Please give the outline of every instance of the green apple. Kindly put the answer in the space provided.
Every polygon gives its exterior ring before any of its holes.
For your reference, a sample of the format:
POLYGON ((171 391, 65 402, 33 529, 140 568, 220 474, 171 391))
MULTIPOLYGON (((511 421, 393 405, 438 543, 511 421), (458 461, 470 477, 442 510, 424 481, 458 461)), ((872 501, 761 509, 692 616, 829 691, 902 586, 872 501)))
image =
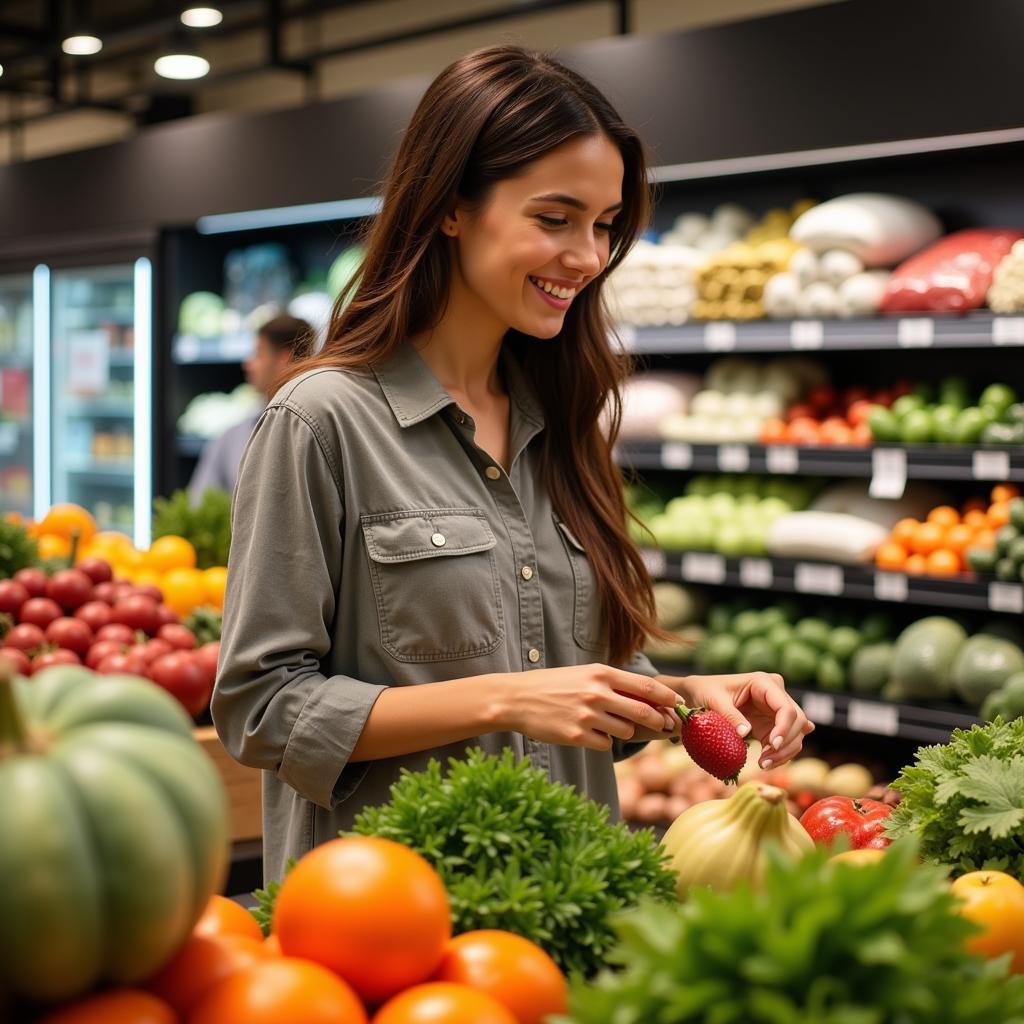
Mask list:
POLYGON ((890 409, 880 405, 876 405, 871 410, 868 417, 868 422, 873 438, 877 441, 890 442, 900 440, 900 420, 890 409))
POLYGON ((898 419, 902 419, 912 412, 924 409, 926 403, 923 398, 915 394, 908 394, 897 398, 893 403, 891 407, 891 411, 898 419))
POLYGON ((958 415, 955 422, 952 436, 954 444, 973 444, 978 442, 985 428, 990 421, 989 417, 980 407, 969 407, 958 415))
POLYGON ((903 442, 910 444, 926 443, 932 441, 935 435, 934 426, 931 414, 926 410, 920 408, 909 412, 902 418, 900 426, 900 435, 903 442))
POLYGON ((1016 394, 1012 388, 1006 384, 996 383, 985 388, 978 401, 979 407, 992 409, 995 413, 997 418, 1001 418, 1006 412, 1017 400, 1016 394))

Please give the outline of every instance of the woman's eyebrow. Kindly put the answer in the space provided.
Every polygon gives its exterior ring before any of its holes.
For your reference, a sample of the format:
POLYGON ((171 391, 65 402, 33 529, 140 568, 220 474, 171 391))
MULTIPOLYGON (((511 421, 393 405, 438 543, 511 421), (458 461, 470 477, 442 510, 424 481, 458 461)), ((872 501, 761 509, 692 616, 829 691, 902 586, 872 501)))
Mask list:
MULTIPOLYGON (((539 196, 533 197, 531 201, 556 202, 566 205, 571 206, 584 212, 588 209, 587 205, 581 200, 575 197, 565 194, 557 193, 552 193, 539 196)), ((608 207, 602 212, 606 213, 621 209, 624 204, 620 202, 608 207)))

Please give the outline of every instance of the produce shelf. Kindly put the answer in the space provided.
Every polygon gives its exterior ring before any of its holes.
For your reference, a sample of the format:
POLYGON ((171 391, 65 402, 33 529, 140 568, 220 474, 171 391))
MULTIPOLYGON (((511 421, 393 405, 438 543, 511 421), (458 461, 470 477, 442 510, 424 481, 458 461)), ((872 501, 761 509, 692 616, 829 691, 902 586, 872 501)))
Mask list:
POLYGON ((820 351, 952 348, 980 348, 1024 346, 1024 317, 979 313, 968 315, 930 315, 839 320, 763 320, 747 322, 720 321, 687 323, 677 326, 653 327, 617 326, 616 332, 625 350, 639 354, 820 351))
POLYGON ((172 355, 174 362, 180 365, 199 364, 240 363, 252 354, 254 342, 253 332, 240 332, 216 337, 202 337, 186 334, 176 335, 173 342, 172 355))
POLYGON ((906 479, 941 480, 1024 481, 1024 446, 879 445, 872 447, 800 446, 727 443, 721 444, 697 444, 657 440, 623 442, 616 447, 616 459, 623 467, 635 469, 656 469, 779 475, 803 474, 836 477, 868 477, 882 489, 879 497, 899 497, 906 479))
POLYGON ((653 577, 670 581, 833 598, 837 597, 942 608, 1017 614, 1024 613, 1024 585, 965 575, 950 577, 913 576, 860 565, 843 565, 806 560, 756 557, 727 558, 721 554, 706 552, 674 552, 646 547, 642 555, 653 577))

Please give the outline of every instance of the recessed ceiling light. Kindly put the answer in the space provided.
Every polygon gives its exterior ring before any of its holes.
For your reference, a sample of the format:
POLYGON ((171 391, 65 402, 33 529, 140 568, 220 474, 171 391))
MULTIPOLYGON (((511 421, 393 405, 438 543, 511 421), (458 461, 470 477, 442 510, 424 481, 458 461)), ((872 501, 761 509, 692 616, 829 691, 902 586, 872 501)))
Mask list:
POLYGON ((222 22, 223 16, 220 10, 211 6, 195 6, 184 10, 181 15, 181 22, 191 28, 207 28, 215 26, 222 22))
POLYGON ((102 48, 102 42, 98 37, 90 35, 75 35, 63 39, 62 46, 63 52, 69 55, 83 56, 97 54, 102 48))
POLYGON ((176 53, 162 55, 154 62, 154 69, 158 75, 165 78, 179 80, 191 80, 203 77, 209 72, 210 66, 207 60, 195 54, 187 53, 176 53))

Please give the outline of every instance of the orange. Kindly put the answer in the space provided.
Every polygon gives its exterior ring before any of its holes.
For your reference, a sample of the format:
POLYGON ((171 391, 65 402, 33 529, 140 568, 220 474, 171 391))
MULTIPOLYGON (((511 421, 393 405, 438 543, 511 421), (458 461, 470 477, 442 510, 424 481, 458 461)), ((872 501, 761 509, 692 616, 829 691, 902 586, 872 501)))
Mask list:
POLYGON ((988 512, 988 521, 989 525, 993 530, 997 530, 1010 522, 1010 501, 994 502, 988 512))
POLYGON ((877 550, 875 560, 879 568, 890 570, 899 570, 903 568, 907 559, 907 551, 902 545, 891 540, 881 544, 877 550))
POLYGON ((994 548, 996 543, 995 531, 987 528, 978 530, 975 534, 972 545, 978 547, 990 550, 994 548))
POLYGON ((264 941, 264 946, 268 955, 281 956, 282 953, 279 940, 275 933, 271 932, 264 941))
POLYGON ((191 569, 196 567, 196 553, 192 544, 185 538, 173 535, 167 535, 154 540, 147 554, 147 560, 150 567, 157 572, 164 573, 174 569, 191 569))
POLYGON ((307 853, 283 881, 276 902, 273 925, 285 957, 300 957, 323 965, 347 981, 366 1002, 379 1003, 408 987, 427 980, 440 963, 452 931, 447 893, 439 876, 423 857, 401 844, 375 837, 349 837, 328 842, 307 853))
POLYGON ((264 938, 261 928, 253 915, 238 903, 221 895, 213 895, 193 929, 194 934, 217 936, 230 934, 243 936, 261 943, 264 938))
POLYGON ((441 982, 434 982, 413 987, 398 995, 384 1006, 373 1019, 373 1024, 518 1024, 517 1019, 505 1006, 487 994, 464 985, 441 982))
POLYGON ((188 1015, 187 1024, 367 1024, 366 1011, 348 984, 320 965, 299 959, 282 957, 268 957, 236 973, 215 986, 188 1015))
POLYGON ((948 576, 957 574, 962 570, 961 555, 951 550, 943 548, 935 551, 927 556, 927 574, 935 576, 948 576))
POLYGON ((223 609, 227 578, 227 567, 218 566, 209 568, 203 571, 205 598, 207 602, 219 611, 223 609))
POLYGON ((1020 489, 1017 485, 1011 484, 1001 484, 993 488, 991 495, 992 501, 997 503, 1008 502, 1014 498, 1020 496, 1020 489))
POLYGON ((946 535, 946 547, 954 552, 961 553, 968 547, 974 545, 975 532, 967 525, 962 523, 950 527, 946 535))
POLYGON ((991 958, 1013 953, 1011 968, 1014 973, 1024 973, 1024 886, 1010 875, 997 871, 977 871, 965 874, 954 880, 951 886, 953 893, 963 901, 958 910, 985 931, 968 939, 966 945, 970 951, 991 958))
POLYGON ((206 604, 206 588, 202 571, 197 569, 177 568, 164 574, 161 585, 165 601, 179 616, 186 617, 197 607, 206 604))
POLYGON ((567 1013, 567 982, 559 967, 543 949, 521 936, 500 930, 482 930, 464 933, 452 939, 447 948, 441 964, 434 976, 436 980, 464 984, 489 995, 512 1012, 518 1024, 541 1024, 550 1015, 567 1013))
POLYGON ((178 1024, 178 1016, 169 1005, 150 993, 135 989, 121 988, 84 998, 63 1009, 55 1011, 42 1019, 42 1024, 178 1024))
POLYGON ((974 508, 965 512, 963 519, 964 524, 976 530, 988 527, 989 523, 987 510, 974 508))
POLYGON ((904 566, 904 571, 909 575, 923 575, 927 573, 927 562, 925 556, 918 554, 912 554, 907 560, 904 566))
POLYGON ((183 1018, 215 987, 234 974, 254 965, 269 955, 262 943, 241 935, 206 935, 193 932, 184 945, 148 984, 150 990, 165 1001, 183 1018))
POLYGON ((37 539, 38 555, 40 559, 61 558, 67 558, 71 552, 71 541, 65 536, 54 533, 42 533, 37 539))
POLYGON ((950 506, 940 506, 933 509, 927 516, 927 522, 936 523, 944 527, 950 527, 960 523, 960 516, 956 509, 950 506))
POLYGON ((786 421, 780 418, 772 418, 765 421, 762 426, 760 434, 760 442, 764 444, 783 443, 788 439, 788 429, 786 421))
POLYGON ((79 538, 79 543, 88 543, 96 534, 97 526, 94 518, 87 510, 78 505, 67 503, 53 506, 37 526, 40 535, 49 533, 58 534, 70 541, 76 532, 79 538))
POLYGON ((894 528, 890 539, 905 548, 910 549, 920 523, 916 520, 911 518, 906 518, 897 522, 894 528))
POLYGON ((918 526, 911 543, 911 549, 915 554, 927 555, 944 545, 945 537, 945 529, 937 523, 927 522, 918 526))

